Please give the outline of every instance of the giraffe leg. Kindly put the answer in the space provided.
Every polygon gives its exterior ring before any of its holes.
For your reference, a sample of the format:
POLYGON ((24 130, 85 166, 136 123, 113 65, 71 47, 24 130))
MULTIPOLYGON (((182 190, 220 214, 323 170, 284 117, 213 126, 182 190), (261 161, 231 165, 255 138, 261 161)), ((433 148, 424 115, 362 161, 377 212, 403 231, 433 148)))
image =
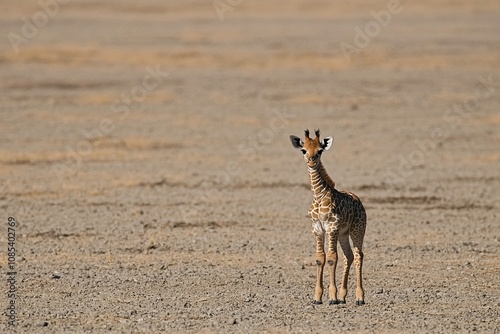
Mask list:
POLYGON ((346 303, 345 299, 347 294, 348 278, 351 265, 353 263, 354 257, 349 241, 349 237, 348 234, 343 234, 339 236, 339 242, 342 249, 344 255, 343 260, 343 273, 340 291, 339 298, 340 296, 340 303, 346 303))
POLYGON ((358 236, 354 238, 351 236, 353 238, 354 254, 354 260, 356 268, 356 304, 361 305, 365 304, 364 299, 364 292, 362 284, 362 273, 363 259, 364 255, 362 249, 363 240, 363 236, 358 236))
POLYGON ((315 233, 316 241, 316 256, 317 272, 315 292, 315 296, 312 304, 322 304, 323 284, 323 273, 325 262, 324 243, 323 236, 315 233))
POLYGON ((340 303, 337 297, 336 277, 335 276, 338 257, 337 252, 337 241, 338 235, 337 231, 327 233, 328 241, 328 252, 326 258, 329 265, 329 274, 330 278, 329 293, 329 297, 330 299, 329 304, 331 305, 340 303))

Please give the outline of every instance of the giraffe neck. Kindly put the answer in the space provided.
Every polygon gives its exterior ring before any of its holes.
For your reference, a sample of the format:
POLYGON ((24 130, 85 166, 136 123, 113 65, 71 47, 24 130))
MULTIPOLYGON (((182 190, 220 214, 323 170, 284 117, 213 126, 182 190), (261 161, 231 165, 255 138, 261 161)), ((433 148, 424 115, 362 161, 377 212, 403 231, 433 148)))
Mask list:
POLYGON ((321 161, 317 161, 319 162, 313 167, 308 166, 308 170, 310 175, 311 189, 313 191, 313 195, 315 199, 319 199, 325 196, 329 192, 333 191, 335 184, 326 171, 321 161))

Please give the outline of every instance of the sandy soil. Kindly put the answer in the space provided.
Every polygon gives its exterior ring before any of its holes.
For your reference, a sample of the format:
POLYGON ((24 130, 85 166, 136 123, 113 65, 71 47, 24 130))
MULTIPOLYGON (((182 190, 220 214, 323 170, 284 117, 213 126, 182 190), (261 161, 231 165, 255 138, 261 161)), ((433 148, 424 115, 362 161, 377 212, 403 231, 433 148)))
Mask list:
MULTIPOLYGON (((393 7, 386 1, 288 1, 286 6, 268 1, 219 1, 231 8, 220 16, 211 1, 82 1, 76 0, 52 7, 47 15, 37 1, 0 3, 1 50, 0 197, 2 228, 0 248, 7 248, 7 217, 17 218, 17 332, 225 332, 322 332, 334 330, 387 333, 456 332, 500 333, 500 219, 498 215, 500 192, 500 34, 500 4, 496 1, 407 1, 393 7), (366 306, 355 307, 353 279, 345 306, 312 305, 315 278, 314 241, 306 215, 311 199, 306 168, 299 152, 291 147, 288 136, 315 127, 336 138, 332 148, 322 159, 338 188, 355 192, 367 207, 368 225, 365 243, 366 306), (341 49, 353 50, 348 58, 341 49)), ((7 256, 1 254, 3 316, 0 331, 7 328, 7 256)))

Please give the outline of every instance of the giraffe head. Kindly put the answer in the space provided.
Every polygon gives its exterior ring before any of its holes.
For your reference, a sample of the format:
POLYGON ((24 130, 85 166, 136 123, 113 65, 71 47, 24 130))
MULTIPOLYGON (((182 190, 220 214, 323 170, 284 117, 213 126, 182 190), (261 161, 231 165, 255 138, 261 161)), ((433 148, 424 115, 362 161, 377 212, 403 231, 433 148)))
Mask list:
POLYGON ((320 161, 321 155, 323 151, 328 150, 331 146, 333 142, 333 137, 325 137, 321 143, 320 138, 320 133, 319 129, 314 131, 316 136, 313 140, 309 136, 309 130, 305 130, 305 138, 303 142, 299 137, 294 135, 290 135, 290 140, 294 148, 300 149, 308 166, 313 167, 320 161))

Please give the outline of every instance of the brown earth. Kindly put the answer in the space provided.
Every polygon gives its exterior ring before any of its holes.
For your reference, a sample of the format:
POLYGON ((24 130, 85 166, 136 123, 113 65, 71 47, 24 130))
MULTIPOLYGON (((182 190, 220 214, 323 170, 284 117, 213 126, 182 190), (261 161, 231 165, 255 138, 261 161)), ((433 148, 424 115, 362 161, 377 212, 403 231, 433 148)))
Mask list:
MULTIPOLYGON (((193 332, 216 333, 249 332, 323 332, 335 330, 384 333, 457 332, 500 333, 500 221, 499 217, 500 159, 500 3, 496 1, 409 1, 394 5, 385 1, 282 1, 219 0, 231 8, 220 17, 211 1, 74 1, 49 8, 50 18, 36 2, 3 2, 0 6, 1 44, 0 203, 3 223, 0 247, 6 251, 8 216, 16 217, 16 332, 193 332), (352 269, 347 305, 312 305, 315 276, 314 241, 306 215, 311 199, 306 168, 299 152, 291 147, 288 137, 316 127, 336 138, 332 149, 324 154, 323 161, 338 188, 353 191, 363 200, 368 213, 364 268, 367 305, 355 307, 352 269), (358 48, 348 58, 341 50, 348 45, 358 48)), ((0 300, 3 310, 0 331, 7 329, 7 255, 0 258, 3 291, 0 300)))

